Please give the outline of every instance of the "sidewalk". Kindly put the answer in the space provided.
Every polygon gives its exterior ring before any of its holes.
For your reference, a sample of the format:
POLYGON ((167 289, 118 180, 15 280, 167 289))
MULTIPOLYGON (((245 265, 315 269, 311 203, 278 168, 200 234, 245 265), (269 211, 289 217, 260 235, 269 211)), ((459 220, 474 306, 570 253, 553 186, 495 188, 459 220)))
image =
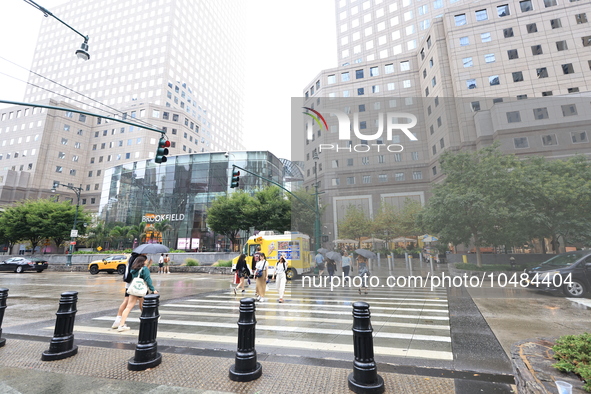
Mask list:
MULTIPOLYGON (((0 392, 9 394, 26 393, 138 393, 198 393, 202 394, 227 393, 349 393, 347 378, 352 369, 346 368, 296 364, 259 360, 263 368, 263 375, 255 381, 244 383, 230 381, 228 371, 234 360, 230 358, 168 353, 162 353, 163 360, 160 365, 150 370, 136 372, 127 370, 127 361, 135 354, 132 350, 79 345, 78 354, 67 359, 47 362, 41 361, 41 353, 49 348, 49 342, 33 341, 7 338, 5 347, 0 348, 0 392)), ((415 394, 420 393, 456 393, 454 379, 382 372, 378 372, 385 382, 386 392, 415 394)))

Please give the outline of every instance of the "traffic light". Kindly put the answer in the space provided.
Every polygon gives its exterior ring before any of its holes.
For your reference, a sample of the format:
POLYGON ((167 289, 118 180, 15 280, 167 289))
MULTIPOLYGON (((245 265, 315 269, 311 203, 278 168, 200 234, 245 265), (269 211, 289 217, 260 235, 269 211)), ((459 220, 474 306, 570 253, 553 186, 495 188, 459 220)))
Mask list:
POLYGON ((240 171, 236 170, 233 166, 231 183, 230 187, 233 188, 239 187, 240 171))
POLYGON ((166 154, 167 156, 169 153, 168 147, 170 147, 170 141, 163 137, 159 139, 158 146, 156 153, 155 162, 158 163, 165 163, 167 160, 166 154))

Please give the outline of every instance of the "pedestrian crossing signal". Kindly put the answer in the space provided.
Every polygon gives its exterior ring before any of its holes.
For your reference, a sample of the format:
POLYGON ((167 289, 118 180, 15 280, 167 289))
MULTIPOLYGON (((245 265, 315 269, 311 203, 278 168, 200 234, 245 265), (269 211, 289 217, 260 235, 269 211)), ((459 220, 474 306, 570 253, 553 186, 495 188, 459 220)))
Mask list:
POLYGON ((239 187, 240 173, 240 171, 239 171, 234 168, 233 168, 230 188, 235 188, 239 187))
POLYGON ((169 148, 171 144, 170 141, 163 137, 159 139, 158 147, 156 153, 155 162, 158 163, 165 163, 167 160, 166 154, 167 156, 169 153, 168 146, 169 148))

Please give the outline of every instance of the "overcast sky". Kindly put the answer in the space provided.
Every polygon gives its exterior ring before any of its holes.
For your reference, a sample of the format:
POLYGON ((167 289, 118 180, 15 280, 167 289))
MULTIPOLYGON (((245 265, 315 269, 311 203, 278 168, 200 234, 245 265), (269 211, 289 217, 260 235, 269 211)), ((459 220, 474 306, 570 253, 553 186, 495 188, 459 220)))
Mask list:
MULTIPOLYGON (((304 88, 321 70, 336 66, 336 39, 334 9, 334 0, 299 0, 290 2, 273 0, 234 0, 248 2, 246 39, 247 43, 247 56, 253 56, 246 63, 245 107, 244 144, 248 150, 268 150, 281 158, 290 158, 290 97, 300 97, 304 88)), ((28 69, 31 65, 40 24, 44 17, 42 13, 22 0, 1 0, 0 11, 0 56, 28 69)), ((26 84, 10 77, 16 77, 26 81, 29 73, 11 65, 0 58, 0 100, 22 101, 26 84)), ((35 2, 50 11, 67 0, 36 0, 35 2)), ((75 28, 77 21, 64 21, 75 28)), ((89 48, 92 54, 92 35, 90 34, 89 48)))

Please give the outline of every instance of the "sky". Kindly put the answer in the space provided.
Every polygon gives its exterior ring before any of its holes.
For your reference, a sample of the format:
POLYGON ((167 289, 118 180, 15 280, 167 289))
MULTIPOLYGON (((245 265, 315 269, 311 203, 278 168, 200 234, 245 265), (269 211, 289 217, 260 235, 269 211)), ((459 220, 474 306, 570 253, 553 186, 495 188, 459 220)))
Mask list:
MULTIPOLYGON (((280 158, 291 158, 290 146, 291 132, 291 97, 301 97, 304 89, 320 71, 337 66, 334 0, 295 0, 290 2, 273 0, 233 0, 247 2, 246 23, 247 27, 245 31, 247 45, 245 67, 244 144, 247 150, 268 150, 280 158)), ((15 79, 27 80, 28 73, 4 60, 9 60, 27 69, 31 66, 40 24, 44 17, 42 12, 22 0, 2 0, 0 7, 0 60, 0 100, 23 101, 26 84, 15 79)), ((35 2, 50 11, 68 0, 35 0, 35 2)), ((92 35, 83 31, 90 36, 89 44, 92 57, 92 35)), ((76 21, 64 21, 76 29, 76 21)))

